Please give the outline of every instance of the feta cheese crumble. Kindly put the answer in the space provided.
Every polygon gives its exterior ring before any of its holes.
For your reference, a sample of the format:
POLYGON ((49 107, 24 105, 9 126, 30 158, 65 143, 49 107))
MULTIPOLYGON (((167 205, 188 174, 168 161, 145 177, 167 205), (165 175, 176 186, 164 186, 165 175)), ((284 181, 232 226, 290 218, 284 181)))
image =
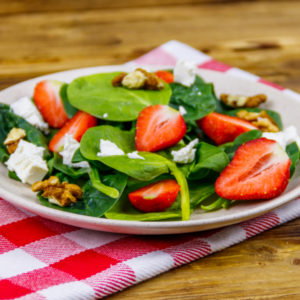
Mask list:
POLYGON ((174 82, 176 82, 188 87, 192 85, 194 83, 196 76, 196 65, 190 62, 182 60, 179 60, 175 66, 174 71, 174 82))
POLYGON ((138 159, 145 160, 145 158, 139 155, 138 152, 139 151, 134 151, 130 153, 127 153, 128 158, 133 159, 138 159))
POLYGON ((187 112, 183 106, 179 106, 179 111, 182 116, 186 114, 187 112))
POLYGON ((76 150, 80 147, 80 143, 71 136, 73 135, 67 134, 66 133, 64 140, 63 150, 59 152, 63 159, 63 164, 64 164, 70 167, 81 168, 89 168, 89 166, 88 162, 84 161, 76 163, 72 163, 72 159, 76 150))
POLYGON ((100 139, 100 152, 97 153, 98 158, 99 157, 103 157, 121 155, 125 155, 125 154, 117 145, 112 142, 108 140, 106 140, 100 139))
POLYGON ((10 171, 15 171, 17 176, 20 178, 23 183, 33 184, 34 182, 42 180, 44 176, 48 173, 48 168, 46 163, 43 158, 44 147, 39 147, 33 144, 28 142, 21 139, 19 142, 17 147, 14 153, 10 155, 10 157, 5 163, 10 171))
POLYGON ((274 140, 279 143, 282 147, 284 149, 291 143, 296 142, 299 148, 300 148, 300 138, 295 127, 296 126, 290 126, 285 129, 285 130, 278 132, 274 133, 268 132, 263 132, 262 137, 264 137, 268 139, 274 140))
POLYGON ((180 163, 184 163, 183 164, 192 162, 195 158, 196 149, 194 149, 194 146, 198 144, 199 140, 196 138, 187 145, 184 147, 176 151, 175 150, 171 151, 171 155, 173 156, 173 161, 180 163))
POLYGON ((29 97, 23 97, 18 100, 10 105, 10 107, 14 114, 15 114, 23 118, 32 125, 45 132, 46 133, 48 133, 49 129, 48 124, 44 121, 42 116, 34 104, 29 97))

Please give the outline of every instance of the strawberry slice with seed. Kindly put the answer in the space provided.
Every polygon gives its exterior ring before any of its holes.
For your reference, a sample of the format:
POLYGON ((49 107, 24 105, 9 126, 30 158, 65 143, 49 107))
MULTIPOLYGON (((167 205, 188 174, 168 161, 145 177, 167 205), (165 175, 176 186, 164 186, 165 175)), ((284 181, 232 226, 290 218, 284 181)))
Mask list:
POLYGON ((81 111, 78 111, 58 132, 54 135, 49 144, 49 149, 54 152, 59 152, 64 143, 65 136, 68 134, 72 136, 73 138, 79 142, 80 142, 81 138, 88 128, 96 126, 97 122, 97 119, 93 116, 81 111))
POLYGON ((171 206, 176 199, 180 189, 180 187, 176 181, 172 179, 168 180, 164 180, 147 186, 132 192, 128 195, 130 201, 133 206, 139 210, 145 212, 160 212, 165 210, 171 206))
POLYGON ((184 120, 182 116, 179 112, 172 108, 166 105, 161 105, 157 104, 152 106, 147 107, 141 111, 137 119, 135 143, 136 143, 136 149, 139 151, 147 151, 152 152, 160 150, 174 145, 180 141, 184 136, 186 132, 186 125, 184 120))
POLYGON ((290 175, 290 168, 291 162, 287 154, 277 142, 264 138, 260 138, 247 142, 238 148, 231 162, 223 171, 215 182, 215 189, 217 194, 221 197, 233 200, 249 200, 270 199, 278 196, 286 189, 290 175))
POLYGON ((63 83, 53 80, 45 80, 38 83, 35 88, 33 98, 36 105, 45 120, 51 127, 56 128, 60 128, 67 122, 68 118, 64 108, 63 103, 60 96, 60 90, 63 83))
POLYGON ((197 121, 198 126, 202 129, 205 134, 218 145, 229 142, 232 142, 237 136, 251 130, 257 130, 258 128, 250 123, 246 121, 239 118, 226 115, 214 112, 197 121))

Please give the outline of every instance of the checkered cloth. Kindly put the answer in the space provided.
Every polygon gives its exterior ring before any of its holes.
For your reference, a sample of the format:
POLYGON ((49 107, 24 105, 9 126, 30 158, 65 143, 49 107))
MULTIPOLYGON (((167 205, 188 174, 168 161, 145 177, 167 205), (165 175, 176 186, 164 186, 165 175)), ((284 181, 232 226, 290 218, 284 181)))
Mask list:
MULTIPOLYGON (((107 233, 81 229, 47 220, 20 210, 0 198, 0 299, 69 299, 91 299, 100 298, 111 294, 161 273, 210 254, 240 242, 259 233, 300 216, 300 199, 295 200, 280 208, 252 220, 220 229, 197 233, 172 236, 135 236, 107 233)), ((293 97, 300 98, 298 94, 268 82, 256 76, 213 60, 208 56, 186 45, 176 41, 171 41, 130 63, 137 64, 174 65, 179 58, 191 60, 197 63, 199 68, 214 70, 239 76, 264 83, 282 91, 293 97)))

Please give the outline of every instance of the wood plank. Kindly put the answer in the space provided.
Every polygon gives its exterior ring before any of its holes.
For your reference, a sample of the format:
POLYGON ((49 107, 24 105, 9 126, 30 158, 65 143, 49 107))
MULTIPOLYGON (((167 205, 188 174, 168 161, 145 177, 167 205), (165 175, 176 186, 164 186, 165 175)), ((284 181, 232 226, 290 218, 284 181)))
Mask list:
POLYGON ((1 64, 0 75, 0 85, 4 88, 8 76, 14 83, 20 78, 28 78, 41 74, 67 69, 97 65, 118 64, 133 59, 170 39, 178 39, 208 53, 217 59, 252 72, 286 86, 298 90, 297 82, 300 78, 299 64, 300 22, 298 15, 300 8, 300 2, 286 1, 284 6, 276 2, 239 2, 228 5, 223 4, 215 5, 193 5, 192 10, 188 5, 183 6, 119 9, 110 9, 99 11, 67 12, 60 13, 54 12, 35 13, 31 15, 19 15, 1 16, 0 21, 0 60, 1 64), (277 22, 279 16, 281 21, 277 22))

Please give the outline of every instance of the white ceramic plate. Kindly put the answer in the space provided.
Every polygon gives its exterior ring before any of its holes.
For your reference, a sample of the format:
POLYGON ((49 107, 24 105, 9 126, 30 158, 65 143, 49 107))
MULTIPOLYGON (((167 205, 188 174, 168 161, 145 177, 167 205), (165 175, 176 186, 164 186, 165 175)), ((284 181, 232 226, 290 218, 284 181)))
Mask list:
MULTIPOLYGON (((192 232, 221 227, 243 221, 261 215, 290 201, 300 194, 300 173, 298 169, 288 186, 286 190, 280 197, 267 201, 259 202, 245 202, 235 206, 227 210, 222 209, 215 212, 205 213, 199 210, 194 212, 189 221, 168 221, 146 222, 115 220, 78 215, 57 210, 42 206, 37 200, 35 194, 31 191, 29 186, 13 180, 7 177, 7 170, 4 165, 0 165, 0 196, 12 204, 33 213, 52 220, 80 227, 102 231, 121 233, 138 234, 171 234, 192 232)), ((205 70, 199 70, 198 73, 205 81, 214 83, 215 88, 217 95, 223 92, 234 93, 246 95, 250 95, 258 93, 264 93, 268 95, 269 100, 265 107, 276 111, 281 114, 284 126, 294 125, 300 133, 299 113, 300 107, 300 102, 294 98, 281 91, 260 83, 254 82, 247 79, 237 77, 217 72, 205 70)), ((0 92, 0 102, 7 103, 11 103, 23 96, 32 96, 34 87, 36 83, 43 79, 54 79, 66 82, 71 82, 74 78, 85 75, 104 72, 123 71, 129 71, 132 67, 118 66, 106 66, 74 70, 57 73, 40 77, 17 84, 0 92)), ((159 68, 149 67, 147 69, 154 70, 159 68)))

